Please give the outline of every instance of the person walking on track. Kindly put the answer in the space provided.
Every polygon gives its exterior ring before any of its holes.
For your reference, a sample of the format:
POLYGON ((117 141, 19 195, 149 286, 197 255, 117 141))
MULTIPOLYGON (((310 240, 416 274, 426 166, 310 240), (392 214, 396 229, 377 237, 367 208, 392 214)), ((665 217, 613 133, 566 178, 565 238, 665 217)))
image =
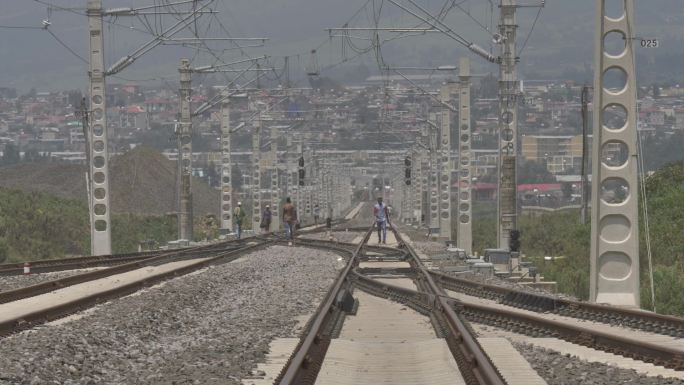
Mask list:
POLYGON ((272 212, 270 208, 270 205, 267 205, 262 213, 260 228, 262 229, 262 232, 267 233, 270 231, 270 228, 272 220, 272 212))
POLYGON ((242 207, 242 206, 241 202, 238 202, 238 204, 234 211, 233 215, 235 219, 235 227, 237 239, 241 239, 242 228, 246 215, 242 207))
POLYGON ((289 241, 288 244, 291 245, 294 239, 295 228, 297 221, 297 212, 295 207, 292 203, 290 198, 288 197, 284 206, 283 207, 282 216, 283 222, 285 225, 286 232, 286 236, 289 241))
POLYGON ((378 234, 378 243, 386 244, 387 226, 389 222, 389 211, 387 205, 383 203, 383 198, 378 196, 377 202, 374 206, 373 211, 377 228, 378 234))
POLYGON ((320 209, 318 205, 319 204, 315 204, 313 211, 314 215, 314 223, 317 227, 320 217, 320 209))

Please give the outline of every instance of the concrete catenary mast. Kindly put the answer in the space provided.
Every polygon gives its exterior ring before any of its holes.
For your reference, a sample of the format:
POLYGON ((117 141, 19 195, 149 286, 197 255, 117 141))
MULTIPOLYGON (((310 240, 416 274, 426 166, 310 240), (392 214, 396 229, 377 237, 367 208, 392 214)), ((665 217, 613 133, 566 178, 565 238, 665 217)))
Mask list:
POLYGON ((596 0, 596 31, 594 93, 594 129, 592 155, 592 203, 591 218, 592 226, 590 276, 590 301, 623 306, 640 307, 639 268, 638 195, 638 164, 636 100, 637 95, 634 52, 632 43, 634 36, 634 0, 624 0, 617 14, 608 13, 606 0, 596 0), (625 42, 622 52, 608 51, 606 42, 612 35, 625 42))
POLYGON ((458 125, 459 155, 458 178, 459 184, 458 195, 457 240, 457 246, 465 251, 468 255, 472 255, 472 177, 471 128, 471 112, 470 105, 471 89, 470 62, 469 58, 461 58, 459 68, 459 78, 460 82, 459 93, 459 120, 458 125))
POLYGON ((232 174, 231 151, 230 114, 230 107, 228 94, 224 93, 224 99, 221 104, 221 209, 221 229, 223 233, 231 233, 233 228, 232 214, 233 210, 232 201, 232 174))
POLYGON ((102 0, 88 0, 87 7, 87 12, 89 23, 90 49, 89 74, 90 119, 88 136, 90 141, 89 146, 89 155, 90 165, 89 170, 90 190, 92 195, 89 200, 91 217, 91 255, 106 255, 111 254, 110 206, 108 164, 108 140, 106 114, 105 77, 102 29, 103 22, 102 15, 102 0))
POLYGON ((440 230, 439 234, 440 238, 447 239, 451 239, 451 173, 452 169, 450 156, 451 152, 451 106, 450 108, 452 84, 448 82, 442 86, 440 93, 440 99, 442 106, 440 126, 439 159, 440 170, 439 175, 439 226, 440 230))
POLYGON ((192 90, 191 86, 192 72, 189 59, 181 59, 181 63, 179 68, 180 78, 180 117, 178 134, 179 146, 180 178, 181 188, 178 221, 179 239, 193 241, 193 218, 192 185, 192 142, 191 138, 192 132, 191 98, 192 90))
POLYGON ((499 85, 499 138, 499 158, 498 163, 499 175, 497 239, 499 248, 508 249, 509 245, 510 231, 517 229, 517 199, 516 192, 517 188, 516 173, 517 123, 519 85, 517 71, 517 61, 516 42, 517 34, 516 13, 517 7, 516 0, 501 0, 500 7, 500 18, 499 31, 501 42, 499 85))

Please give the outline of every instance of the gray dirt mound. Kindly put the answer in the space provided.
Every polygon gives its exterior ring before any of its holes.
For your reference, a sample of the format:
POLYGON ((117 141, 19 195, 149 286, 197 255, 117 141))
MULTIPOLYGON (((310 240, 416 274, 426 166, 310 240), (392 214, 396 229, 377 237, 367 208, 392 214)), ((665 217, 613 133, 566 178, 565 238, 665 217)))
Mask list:
MULTIPOLYGON (((176 211, 176 164, 155 150, 147 148, 137 148, 119 156, 113 157, 110 163, 111 204, 113 213, 132 213, 150 215, 161 215, 176 211)), ((48 193, 63 198, 86 201, 85 173, 87 168, 83 165, 78 165, 63 163, 25 163, 6 167, 0 167, 0 187, 48 193)), ((193 200, 196 215, 203 215, 208 213, 217 214, 219 203, 219 192, 198 179, 193 179, 193 200)))

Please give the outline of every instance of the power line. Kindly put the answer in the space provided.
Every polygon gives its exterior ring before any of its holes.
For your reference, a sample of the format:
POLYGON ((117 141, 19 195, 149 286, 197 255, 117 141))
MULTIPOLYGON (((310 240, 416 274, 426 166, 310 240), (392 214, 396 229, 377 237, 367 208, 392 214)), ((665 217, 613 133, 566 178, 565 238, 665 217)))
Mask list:
POLYGON ((46 26, 45 30, 63 47, 69 52, 76 57, 85 63, 90 63, 84 57, 80 55, 71 48, 49 29, 46 26))
POLYGON ((44 29, 43 27, 31 26, 16 26, 0 25, 0 28, 5 29, 35 29, 37 30, 44 29))
POLYGON ((519 51, 517 56, 521 56, 522 53, 526 47, 527 44, 530 38, 534 31, 536 25, 540 17, 541 13, 543 9, 544 8, 540 7, 532 25, 532 26, 520 50, 519 51))

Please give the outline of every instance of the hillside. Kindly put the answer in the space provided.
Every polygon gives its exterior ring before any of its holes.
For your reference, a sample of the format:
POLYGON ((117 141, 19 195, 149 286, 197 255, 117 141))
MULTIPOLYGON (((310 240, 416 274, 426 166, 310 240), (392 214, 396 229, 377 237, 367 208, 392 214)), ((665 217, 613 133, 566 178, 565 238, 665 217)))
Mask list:
MULTIPOLYGON (((656 309, 659 313, 667 314, 684 315, 684 299, 681 295, 684 290, 684 238, 681 233, 684 228, 684 161, 667 165, 648 178, 646 184, 654 274, 656 309)), ((549 213, 538 217, 525 216, 520 219, 522 247, 524 253, 533 260, 541 270, 546 279, 558 282, 558 290, 586 300, 589 294, 589 268, 590 226, 579 224, 579 212, 549 213), (564 256, 565 258, 550 262, 545 262, 543 256, 564 256)), ((652 309, 644 219, 640 212, 640 238, 641 300, 643 309, 652 309)), ((486 218, 476 218, 474 222, 475 249, 479 250, 495 243, 495 221, 489 212, 486 218)))
MULTIPOLYGON (((157 151, 145 148, 137 148, 121 156, 113 158, 110 164, 111 203, 112 213, 130 213, 146 215, 162 215, 176 211, 176 165, 157 151)), ((12 166, 0 168, 0 187, 32 192, 43 192, 58 197, 86 202, 85 166, 62 163, 24 163, 12 166)), ((193 193, 195 213, 201 215, 209 213, 217 214, 219 198, 219 193, 198 178, 193 180, 193 193)))
MULTIPOLYGON (((25 192, 0 188, 0 253, 0 262, 5 260, 14 261, 60 258, 71 255, 80 255, 89 254, 90 248, 88 214, 85 202, 60 198, 47 193, 25 192)), ((136 252, 139 240, 154 240, 162 244, 176 237, 176 217, 162 216, 143 216, 131 214, 115 214, 112 218, 113 253, 136 252)))

